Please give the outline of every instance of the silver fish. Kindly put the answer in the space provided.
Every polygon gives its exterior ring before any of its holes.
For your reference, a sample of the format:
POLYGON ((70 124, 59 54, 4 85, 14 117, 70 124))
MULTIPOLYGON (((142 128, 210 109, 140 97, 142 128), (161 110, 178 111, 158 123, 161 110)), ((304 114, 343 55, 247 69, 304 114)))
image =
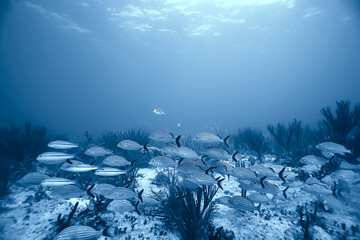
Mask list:
POLYGON ((187 147, 178 147, 175 154, 177 154, 175 155, 181 158, 188 159, 190 159, 197 160, 202 158, 193 150, 187 147))
POLYGON ((313 155, 308 155, 306 156, 301 158, 300 161, 301 163, 306 164, 311 164, 315 165, 320 166, 326 163, 327 161, 328 163, 328 160, 324 158, 313 155))
POLYGON ((183 175, 184 174, 190 174, 194 175, 200 173, 204 173, 204 170, 199 166, 192 163, 181 163, 176 169, 179 173, 183 175))
POLYGON ((305 185, 301 187, 301 190, 318 196, 319 195, 331 195, 332 193, 332 191, 324 186, 323 185, 313 184, 311 185, 305 185))
POLYGON ((229 200, 232 198, 229 196, 222 196, 220 197, 216 199, 215 198, 215 202, 219 203, 220 204, 229 206, 229 200))
POLYGON ((104 183, 100 183, 102 184, 95 184, 95 186, 91 189, 91 193, 92 192, 98 195, 101 195, 106 196, 104 195, 116 188, 116 186, 110 184, 104 183))
POLYGON ((56 140, 54 141, 50 141, 52 142, 48 143, 48 147, 55 149, 65 150, 75 148, 79 147, 78 146, 78 144, 73 143, 66 141, 60 140, 56 140))
POLYGON ((126 166, 131 165, 131 162, 130 162, 125 158, 121 156, 116 155, 112 155, 110 156, 109 156, 103 160, 103 164, 105 164, 109 166, 116 167, 122 167, 126 166))
POLYGON ((210 167, 214 167, 213 171, 218 173, 222 175, 226 175, 231 174, 231 173, 235 168, 231 165, 227 163, 220 160, 212 159, 207 161, 206 160, 206 165, 210 167))
POLYGON ((320 170, 320 166, 311 164, 307 164, 309 165, 306 165, 302 167, 301 166, 301 170, 307 173, 318 172, 320 170))
POLYGON ((184 160, 180 160, 179 163, 180 164, 190 163, 196 165, 197 165, 203 169, 206 170, 208 168, 209 168, 203 161, 199 160, 187 159, 182 159, 184 160))
POLYGON ((212 158, 217 159, 224 160, 228 160, 232 159, 232 155, 229 154, 226 150, 219 148, 207 148, 209 149, 205 149, 204 154, 212 158))
POLYGON ((175 157, 177 156, 177 152, 178 148, 176 145, 169 145, 162 147, 161 150, 162 153, 169 156, 175 157))
POLYGON ((109 236, 106 231, 108 229, 106 229, 102 231, 98 231, 91 227, 82 225, 73 225, 62 230, 54 239, 55 240, 92 240, 97 239, 103 235, 105 236, 109 236))
POLYGON ((142 194, 143 190, 138 193, 137 193, 132 189, 127 188, 123 187, 117 187, 104 194, 103 196, 108 199, 119 200, 125 200, 129 199, 138 198, 142 201, 142 194))
POLYGON ((262 165, 257 164, 252 166, 249 169, 257 173, 258 177, 261 177, 259 178, 266 176, 268 180, 269 179, 279 179, 279 175, 271 168, 266 167, 262 165))
POLYGON ((77 186, 75 185, 65 185, 63 186, 57 186, 53 187, 51 193, 50 192, 51 197, 61 199, 79 198, 83 198, 86 194, 86 192, 77 186))
POLYGON ((149 165, 156 167, 173 168, 175 168, 177 164, 177 162, 173 159, 171 157, 163 156, 156 156, 149 161, 149 165))
POLYGON ((333 196, 331 195, 318 195, 317 197, 320 202, 324 205, 326 211, 328 211, 332 212, 335 210, 339 211, 342 210, 345 206, 343 203, 333 196))
POLYGON ((102 176, 117 176, 125 174, 129 173, 128 172, 127 170, 123 170, 115 168, 109 167, 100 167, 102 168, 98 168, 95 172, 95 175, 102 176))
POLYGON ((198 173, 194 175, 189 174, 185 179, 189 181, 193 182, 201 186, 202 185, 213 185, 217 183, 217 180, 213 177, 204 173, 198 173))
POLYGON ((255 192, 255 193, 250 194, 249 196, 249 200, 250 200, 255 203, 263 203, 272 202, 273 200, 266 196, 266 195, 258 193, 255 192))
POLYGON ((63 178, 55 177, 51 177, 53 178, 49 178, 42 181, 41 185, 44 186, 61 186, 74 184, 76 183, 72 180, 67 179, 63 178))
POLYGON ((332 142, 324 142, 317 145, 316 144, 316 148, 322 151, 324 151, 345 156, 345 154, 351 154, 351 151, 347 149, 342 145, 332 142))
POLYGON ((174 143, 176 142, 178 146, 180 145, 179 142, 180 137, 179 135, 176 139, 172 133, 166 130, 158 130, 150 134, 149 138, 155 141, 159 142, 170 143, 174 143))
POLYGON ((71 172, 87 172, 95 170, 99 167, 91 165, 90 164, 86 164, 76 160, 67 160, 69 161, 61 165, 60 169, 64 171, 71 172))
POLYGON ((50 178, 48 175, 40 172, 32 172, 27 174, 19 180, 17 182, 22 185, 24 186, 37 185, 41 184, 43 180, 50 178))
POLYGON ((112 203, 111 201, 107 207, 107 210, 110 211, 122 213, 129 212, 131 212, 135 210, 135 206, 128 200, 113 200, 112 203))
POLYGON ((92 157, 101 157, 103 156, 112 154, 112 151, 103 147, 99 146, 95 146, 90 148, 85 151, 85 154, 92 157))
POLYGON ((213 143, 224 143, 228 148, 229 146, 227 140, 229 139, 230 135, 223 139, 218 135, 212 133, 206 132, 201 132, 194 137, 194 141, 198 141, 200 142, 212 144, 213 143))
POLYGON ((45 164, 52 165, 62 163, 66 161, 67 159, 71 159, 75 157, 74 156, 73 154, 68 154, 60 152, 46 152, 41 154, 37 157, 37 161, 41 162, 45 164))
POLYGON ((258 181, 256 182, 260 181, 260 179, 256 174, 255 172, 246 168, 241 167, 237 167, 233 169, 229 172, 230 175, 240 179, 243 180, 258 181))
POLYGON ((346 161, 341 161, 339 169, 344 170, 351 170, 355 172, 360 172, 360 164, 352 164, 346 161))
POLYGON ((143 146, 136 142, 131 140, 124 140, 122 141, 116 146, 124 150, 137 151, 143 149, 147 150, 146 149, 146 145, 148 144, 146 144, 143 146))
POLYGON ((253 202, 248 199, 245 198, 241 196, 233 196, 229 201, 232 207, 238 210, 245 211, 250 211, 259 210, 261 205, 259 205, 256 207, 253 202))

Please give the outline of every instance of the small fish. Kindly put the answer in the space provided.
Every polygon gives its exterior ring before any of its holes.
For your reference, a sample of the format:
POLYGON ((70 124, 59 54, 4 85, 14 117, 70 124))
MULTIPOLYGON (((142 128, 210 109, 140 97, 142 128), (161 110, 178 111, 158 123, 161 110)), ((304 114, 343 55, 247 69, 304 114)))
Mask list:
POLYGON ((149 165, 156 167, 171 168, 175 168, 177 164, 177 162, 173 159, 171 157, 163 156, 156 156, 149 161, 149 165))
POLYGON ((176 145, 169 145, 162 147, 161 150, 162 153, 169 156, 175 157, 177 156, 177 152, 178 148, 176 145))
POLYGON ((109 156, 103 160, 103 164, 114 167, 124 167, 132 164, 130 162, 125 158, 121 156, 116 155, 112 155, 110 156, 109 156))
POLYGON ((171 143, 176 143, 179 148, 179 145, 180 147, 179 140, 181 136, 179 135, 176 139, 172 133, 166 130, 159 130, 150 134, 149 138, 153 140, 158 142, 171 143))
POLYGON ((328 163, 328 160, 324 158, 313 155, 308 155, 306 156, 301 158, 300 161, 301 163, 306 164, 310 164, 320 166, 326 163, 327 161, 328 163))
POLYGON ((38 185, 40 184, 46 179, 50 178, 48 175, 40 172, 32 172, 27 174, 19 180, 16 182, 24 186, 38 185))
POLYGON ((204 173, 198 173, 194 175, 189 174, 185 179, 189 181, 193 182, 201 186, 202 185, 212 185, 217 184, 217 180, 213 177, 204 173))
POLYGON ((92 157, 101 157, 103 156, 112 154, 112 151, 103 147, 99 146, 94 146, 96 147, 91 147, 85 151, 85 154, 92 157))
POLYGON ((194 175, 202 173, 204 173, 204 169, 203 169, 199 166, 192 163, 181 163, 177 166, 176 170, 180 173, 179 174, 184 176, 185 175, 194 175))
POLYGON ((206 170, 208 168, 209 168, 204 162, 200 160, 187 159, 183 159, 178 162, 180 166, 180 164, 190 163, 196 165, 197 165, 203 169, 206 170))
POLYGON ((138 198, 142 203, 142 196, 143 190, 142 190, 138 193, 137 193, 132 189, 127 188, 123 187, 117 187, 115 188, 114 188, 110 191, 104 194, 103 196, 108 199, 119 200, 125 200, 129 199, 138 198))
POLYGON ((232 198, 229 196, 222 196, 220 197, 216 199, 215 198, 215 202, 216 202, 223 205, 229 205, 229 200, 232 198))
POLYGON ((51 197, 59 199, 81 198, 83 198, 86 194, 86 192, 77 186, 75 185, 65 185, 63 186, 57 186, 53 187, 51 193, 50 192, 51 197))
POLYGON ((351 151, 347 149, 342 145, 332 142, 324 142, 317 145, 316 144, 316 148, 322 151, 324 151, 345 156, 345 154, 351 154, 351 151))
POLYGON ((66 141, 60 140, 56 140, 54 141, 50 141, 52 142, 48 143, 48 147, 55 149, 65 150, 75 148, 79 147, 78 146, 78 144, 73 143, 66 141))
POLYGON ((95 170, 99 167, 91 165, 90 164, 86 164, 76 160, 67 160, 67 162, 66 162, 60 166, 60 169, 64 171, 71 172, 87 172, 95 170))
POLYGON ((266 167, 262 165, 257 164, 252 166, 249 169, 257 173, 258 177, 262 177, 266 176, 269 179, 273 179, 277 180, 279 177, 279 175, 271 168, 266 167))
POLYGON ((232 207, 238 210, 245 211, 249 211, 260 210, 261 204, 260 204, 256 207, 252 201, 241 196, 233 196, 229 201, 232 207))
POLYGON ((114 200, 108 204, 107 209, 109 211, 123 213, 127 212, 131 212, 135 210, 135 206, 128 200, 114 200))
POLYGON ((273 200, 266 196, 266 195, 258 193, 255 192, 255 193, 250 194, 248 198, 249 198, 249 200, 255 203, 263 203, 272 202, 273 200))
POLYGON ((341 211, 345 206, 342 202, 333 196, 331 195, 318 195, 317 197, 319 201, 320 202, 322 203, 325 209, 325 211, 329 212, 333 212, 334 210, 339 211, 341 211))
POLYGON ((110 237, 110 236, 107 232, 108 228, 106 228, 102 231, 98 231, 91 227, 82 225, 74 225, 64 229, 56 236, 54 240, 86 240, 97 239, 102 236, 106 236, 110 237))
POLYGON ((242 167, 237 167, 233 169, 229 172, 230 175, 235 177, 241 180, 248 180, 256 182, 259 182, 260 180, 260 179, 256 174, 255 172, 249 169, 242 167))
POLYGON ((324 186, 323 185, 313 184, 311 185, 305 185, 301 187, 301 190, 318 196, 319 195, 331 195, 332 193, 332 191, 324 186))
POLYGON ((194 191, 198 189, 199 187, 199 185, 191 181, 185 179, 179 183, 178 182, 178 186, 183 188, 184 189, 188 189, 192 191, 194 191))
POLYGON ((102 168, 98 168, 95 172, 95 175, 108 177, 113 176, 117 176, 125 174, 129 173, 128 172, 128 170, 123 170, 115 168, 109 167, 100 167, 102 168))
POLYGON ((124 140, 122 141, 116 146, 124 150, 137 151, 143 149, 145 149, 147 152, 147 145, 148 143, 143 146, 136 142, 131 140, 124 140))
POLYGON ((311 164, 308 164, 306 165, 302 167, 301 166, 301 170, 307 173, 319 172, 318 171, 320 170, 320 166, 311 164))
POLYGON ((340 179, 345 181, 349 183, 355 183, 355 182, 360 180, 360 174, 355 172, 351 170, 338 170, 330 174, 330 177, 333 179, 340 179))
POLYGON ((41 154, 37 157, 37 161, 44 163, 44 164, 53 165, 65 162, 67 159, 71 159, 75 157, 74 156, 73 154, 68 154, 60 152, 46 152, 41 154))
POLYGON ((207 148, 206 150, 205 148, 204 154, 214 159, 225 160, 230 160, 234 158, 232 157, 238 153, 231 155, 225 150, 220 148, 207 148))
POLYGON ((201 157, 193 150, 187 147, 178 147, 175 154, 177 154, 175 155, 181 158, 188 159, 198 160, 196 159, 201 159, 201 157))
POLYGON ((165 115, 165 113, 162 109, 158 108, 156 108, 152 111, 156 114, 159 115, 165 115))
POLYGON ((228 147, 229 147, 228 142, 227 142, 230 136, 230 135, 223 139, 218 135, 212 133, 206 132, 201 132, 194 137, 194 141, 197 141, 210 144, 217 143, 223 143, 228 147))
POLYGON ((116 188, 116 186, 110 184, 104 183, 100 183, 102 184, 95 184, 91 190, 91 192, 97 194, 97 195, 101 195, 106 196, 104 195, 116 188))
POLYGON ((355 172, 360 172, 360 164, 353 164, 346 161, 341 161, 339 169, 342 170, 351 170, 355 172))
POLYGON ((63 178, 56 177, 52 177, 47 179, 46 179, 42 181, 41 185, 44 186, 51 186, 49 187, 56 186, 61 186, 74 184, 76 183, 72 180, 67 179, 63 178))

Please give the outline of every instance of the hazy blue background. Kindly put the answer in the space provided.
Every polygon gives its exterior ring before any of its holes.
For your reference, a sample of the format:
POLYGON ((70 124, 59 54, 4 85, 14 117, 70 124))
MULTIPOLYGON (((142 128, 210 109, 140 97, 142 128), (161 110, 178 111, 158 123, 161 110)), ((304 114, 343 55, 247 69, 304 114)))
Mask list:
POLYGON ((295 117, 314 126, 320 118, 319 109, 327 105, 334 106, 335 100, 348 99, 354 103, 360 101, 360 34, 359 1, 331 0, 224 0, 217 1, 191 0, 72 1, 29 0, 25 1, 1 1, 0 34, 0 126, 6 126, 11 122, 19 124, 27 120, 47 126, 51 132, 67 134, 75 139, 87 129, 97 136, 104 130, 143 126, 149 129, 162 128, 174 130, 178 121, 183 124, 182 131, 198 131, 210 126, 220 125, 224 128, 231 129, 248 126, 263 127, 268 123, 287 122, 295 117), (166 112, 165 116, 155 115, 152 111, 157 106, 166 112))

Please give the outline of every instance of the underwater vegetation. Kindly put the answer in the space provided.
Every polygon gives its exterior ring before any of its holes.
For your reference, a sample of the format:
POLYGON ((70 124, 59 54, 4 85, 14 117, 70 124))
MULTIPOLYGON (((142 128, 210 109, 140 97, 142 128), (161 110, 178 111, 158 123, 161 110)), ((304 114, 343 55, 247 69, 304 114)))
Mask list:
POLYGON ((1 163, 0 182, 0 197, 7 193, 7 186, 10 179, 14 181, 20 178, 32 169, 35 158, 47 149, 47 144, 50 139, 46 134, 46 127, 33 127, 30 122, 26 122, 23 127, 17 127, 12 124, 7 128, 0 129, 0 159, 1 163))
MULTIPOLYGON (((259 130, 251 128, 246 128, 243 130, 238 130, 237 134, 232 135, 232 137, 235 147, 238 146, 246 147, 247 148, 255 153, 257 158, 261 161, 264 154, 266 154, 270 149, 270 142, 266 137, 261 130, 259 130)), ((241 150, 239 149, 237 148, 237 150, 241 150)))
POLYGON ((301 121, 295 119, 286 125, 281 123, 267 125, 271 138, 261 131, 253 128, 245 128, 233 134, 202 132, 186 136, 176 135, 164 129, 149 132, 141 128, 118 131, 107 131, 97 140, 86 130, 84 143, 65 141, 63 137, 52 138, 47 135, 45 127, 34 127, 28 122, 21 129, 13 125, 0 131, 1 141, 2 185, 1 216, 2 239, 15 239, 10 232, 22 229, 34 239, 96 239, 100 238, 121 239, 183 239, 188 240, 253 239, 328 239, 332 237, 343 239, 359 239, 360 213, 356 207, 359 198, 360 168, 358 155, 359 131, 358 105, 350 112, 350 101, 339 101, 337 105, 335 118, 328 107, 318 130, 302 125, 301 121))

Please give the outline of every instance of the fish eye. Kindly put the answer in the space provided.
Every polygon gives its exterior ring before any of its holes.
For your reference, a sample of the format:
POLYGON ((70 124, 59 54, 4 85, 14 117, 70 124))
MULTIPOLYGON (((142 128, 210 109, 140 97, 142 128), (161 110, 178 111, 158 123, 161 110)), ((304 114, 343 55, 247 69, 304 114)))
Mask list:
POLYGON ((153 162, 155 162, 154 158, 152 161, 153 162))
POLYGON ((198 136, 195 137, 198 138, 198 136))
POLYGON ((154 136, 153 132, 152 135, 153 136, 154 136))
POLYGON ((303 160, 305 161, 306 159, 304 156, 303 160))
POLYGON ((179 151, 179 149, 176 150, 179 151))
POLYGON ((110 192, 106 193, 109 195, 110 195, 110 192))
POLYGON ((192 178, 192 175, 190 175, 189 178, 192 178))

